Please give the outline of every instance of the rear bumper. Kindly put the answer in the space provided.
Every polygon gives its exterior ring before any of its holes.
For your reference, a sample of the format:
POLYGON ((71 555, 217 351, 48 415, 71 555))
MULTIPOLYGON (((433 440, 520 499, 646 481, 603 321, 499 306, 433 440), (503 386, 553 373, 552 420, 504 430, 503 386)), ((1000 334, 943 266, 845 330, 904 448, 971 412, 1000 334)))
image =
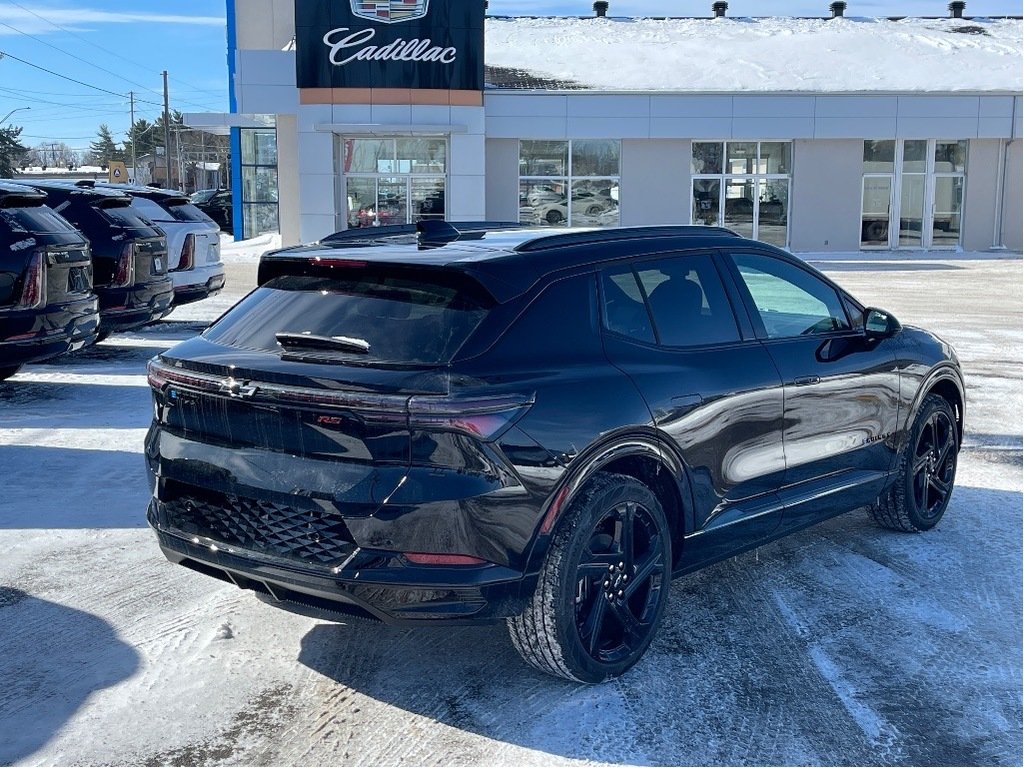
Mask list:
POLYGON ((456 625, 490 623, 521 613, 537 579, 528 579, 511 569, 493 564, 445 567, 410 565, 398 553, 356 548, 341 566, 304 566, 267 555, 233 548, 168 529, 161 502, 153 499, 146 517, 157 536, 162 552, 172 562, 254 592, 274 606, 319 619, 342 621, 354 618, 400 625, 439 623, 456 625))
POLYGON ((164 316, 171 310, 174 297, 173 287, 170 278, 165 278, 158 281, 137 285, 122 289, 98 288, 96 292, 100 299, 101 332, 110 333, 129 330, 143 326, 164 316))
POLYGON ((174 283, 174 305, 178 306, 203 300, 221 292, 225 285, 226 277, 221 265, 219 271, 208 268, 195 272, 172 273, 172 279, 174 283))
POLYGON ((85 298, 46 308, 42 311, 25 311, 14 313, 0 313, 0 366, 6 367, 44 360, 83 348, 96 341, 100 320, 97 298, 91 295, 85 298))

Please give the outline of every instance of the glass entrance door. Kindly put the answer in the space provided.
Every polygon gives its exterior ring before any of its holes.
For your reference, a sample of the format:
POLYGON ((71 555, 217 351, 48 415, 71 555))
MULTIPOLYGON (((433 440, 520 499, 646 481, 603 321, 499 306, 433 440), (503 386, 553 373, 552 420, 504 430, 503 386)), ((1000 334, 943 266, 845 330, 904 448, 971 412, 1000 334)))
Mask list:
POLYGON ((962 209, 967 141, 921 140, 896 141, 865 141, 861 223, 861 248, 954 248, 959 245, 962 227, 962 209))

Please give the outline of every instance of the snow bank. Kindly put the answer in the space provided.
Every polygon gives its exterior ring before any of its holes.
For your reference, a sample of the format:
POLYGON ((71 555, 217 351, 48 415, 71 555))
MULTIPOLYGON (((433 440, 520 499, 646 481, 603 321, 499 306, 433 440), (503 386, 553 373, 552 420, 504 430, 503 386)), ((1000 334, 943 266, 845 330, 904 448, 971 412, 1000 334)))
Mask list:
POLYGON ((658 91, 807 91, 824 92, 893 91, 1018 91, 1022 90, 1022 24, 1020 20, 912 19, 901 20, 840 18, 832 20, 783 18, 651 19, 518 18, 489 20, 486 29, 487 65, 525 70, 552 79, 570 80, 594 89, 658 91))
POLYGON ((230 235, 221 234, 221 255, 223 263, 251 263, 258 262, 260 258, 265 252, 280 248, 282 243, 280 233, 269 233, 247 240, 235 242, 230 235))

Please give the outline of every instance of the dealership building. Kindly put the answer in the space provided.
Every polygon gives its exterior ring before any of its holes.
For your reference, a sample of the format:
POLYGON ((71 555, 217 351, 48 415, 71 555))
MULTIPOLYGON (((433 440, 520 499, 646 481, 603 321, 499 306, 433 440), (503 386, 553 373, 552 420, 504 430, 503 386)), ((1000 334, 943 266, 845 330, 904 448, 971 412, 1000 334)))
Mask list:
POLYGON ((969 18, 957 2, 943 18, 870 19, 844 16, 844 3, 833 3, 826 18, 731 18, 724 3, 715 3, 707 18, 615 18, 598 2, 590 17, 511 18, 486 16, 485 3, 466 0, 228 0, 228 62, 231 81, 231 114, 188 114, 192 127, 232 131, 236 237, 280 230, 285 244, 313 241, 341 229, 420 221, 424 219, 515 221, 553 227, 664 224, 718 224, 797 252, 917 249, 1022 250, 1022 25, 1019 18, 969 18))

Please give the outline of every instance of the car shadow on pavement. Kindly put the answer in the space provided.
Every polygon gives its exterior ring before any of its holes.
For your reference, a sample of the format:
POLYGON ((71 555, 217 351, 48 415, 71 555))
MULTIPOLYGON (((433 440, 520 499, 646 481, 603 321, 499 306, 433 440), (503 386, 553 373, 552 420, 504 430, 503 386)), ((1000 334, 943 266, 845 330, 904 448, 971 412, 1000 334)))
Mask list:
POLYGON ((112 626, 97 616, 35 597, 19 589, 0 586, 0 743, 0 765, 19 764, 46 745, 52 736, 62 729, 87 699, 131 676, 139 666, 139 657, 135 650, 120 639, 112 626))
MULTIPOLYGON (((1021 549, 1020 492, 958 487, 948 518, 931 534, 898 534, 875 527, 863 512, 853 512, 675 581, 662 630, 644 658, 623 678, 598 686, 579 686, 536 673, 519 660, 503 626, 400 628, 362 623, 317 625, 302 640, 299 661, 328 679, 388 706, 483 738, 458 740, 460 753, 475 745, 482 750, 477 762, 515 762, 515 751, 505 756, 495 741, 570 759, 637 764, 906 764, 963 765, 1019 763, 1021 549), (978 538, 978 518, 1007 515, 999 530, 978 538)), ((374 744, 387 754, 366 756, 370 762, 403 753, 396 745, 434 733, 414 719, 391 717, 393 749, 374 744)), ((342 729, 347 713, 337 711, 332 730, 342 729)), ((439 735, 437 750, 450 748, 439 735)))
POLYGON ((144 456, 139 452, 17 445, 0 445, 0 476, 3 482, 0 497, 0 530, 37 529, 128 529, 146 527, 146 511, 151 492, 147 481, 144 456))

